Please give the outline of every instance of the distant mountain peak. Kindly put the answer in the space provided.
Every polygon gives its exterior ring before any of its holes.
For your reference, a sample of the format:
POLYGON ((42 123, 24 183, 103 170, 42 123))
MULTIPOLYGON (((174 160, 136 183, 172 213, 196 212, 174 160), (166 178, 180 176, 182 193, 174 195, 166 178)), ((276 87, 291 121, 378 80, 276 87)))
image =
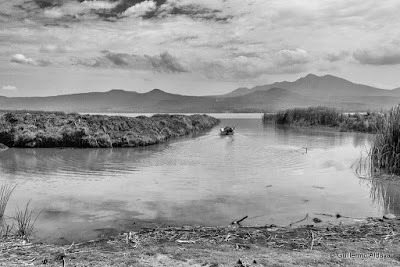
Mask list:
POLYGON ((152 90, 147 92, 149 94, 161 94, 159 93, 165 94, 166 92, 160 89, 155 88, 155 89, 152 90))
POLYGON ((302 78, 308 78, 306 79, 314 78, 312 79, 317 78, 318 78, 320 77, 314 74, 311 73, 302 78))

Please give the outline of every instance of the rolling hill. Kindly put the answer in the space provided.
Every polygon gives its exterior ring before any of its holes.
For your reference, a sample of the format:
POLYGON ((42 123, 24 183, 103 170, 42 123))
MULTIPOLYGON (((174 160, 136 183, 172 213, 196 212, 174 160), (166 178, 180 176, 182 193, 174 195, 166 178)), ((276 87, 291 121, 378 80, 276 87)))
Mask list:
POLYGON ((45 97, 0 97, 0 110, 33 110, 79 112, 97 112, 110 113, 114 112, 165 113, 205 113, 228 112, 252 112, 273 111, 295 107, 304 107, 320 105, 331 106, 348 111, 361 111, 386 109, 400 103, 400 88, 393 90, 385 90, 364 85, 353 83, 344 79, 329 75, 321 77, 311 74, 292 82, 280 82, 269 85, 257 86, 250 89, 246 88, 240 88, 233 91, 228 94, 216 96, 192 96, 173 94, 157 89, 144 93, 139 93, 134 91, 114 90, 106 92, 96 92, 45 97))

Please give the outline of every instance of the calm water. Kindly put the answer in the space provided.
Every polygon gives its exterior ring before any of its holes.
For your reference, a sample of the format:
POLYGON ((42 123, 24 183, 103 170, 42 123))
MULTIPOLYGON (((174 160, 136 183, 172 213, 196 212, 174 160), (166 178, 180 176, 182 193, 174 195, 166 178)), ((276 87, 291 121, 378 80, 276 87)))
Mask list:
MULTIPOLYGON (((10 149, 0 153, 0 183, 15 182, 18 186, 11 199, 6 214, 12 215, 17 205, 22 207, 30 198, 32 207, 38 211, 44 209, 37 222, 37 236, 49 242, 76 242, 143 226, 170 224, 226 225, 246 215, 251 217, 244 222, 249 225, 284 224, 301 219, 308 213, 338 213, 354 217, 378 216, 387 210, 392 210, 396 208, 376 194, 371 195, 372 191, 388 191, 376 185, 372 185, 357 178, 352 167, 369 144, 370 135, 297 129, 276 128, 272 125, 263 126, 260 119, 243 118, 239 119, 231 118, 239 115, 224 115, 220 125, 236 125, 235 136, 219 136, 219 126, 206 133, 177 140, 165 144, 136 149, 10 149)), ((397 187, 389 186, 394 199, 397 195, 397 187)))

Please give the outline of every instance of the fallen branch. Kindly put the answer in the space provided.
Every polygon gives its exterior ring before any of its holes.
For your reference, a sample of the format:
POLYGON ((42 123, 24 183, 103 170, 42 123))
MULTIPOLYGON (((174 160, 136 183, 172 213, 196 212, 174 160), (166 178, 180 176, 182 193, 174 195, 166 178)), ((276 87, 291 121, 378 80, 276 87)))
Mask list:
POLYGON ((308 212, 305 217, 305 218, 302 219, 298 221, 290 223, 289 226, 292 226, 294 224, 299 223, 308 219, 309 217, 308 212))
POLYGON ((232 225, 236 224, 240 226, 240 222, 241 222, 248 218, 247 214, 246 216, 239 220, 235 221, 234 221, 230 224, 232 225))

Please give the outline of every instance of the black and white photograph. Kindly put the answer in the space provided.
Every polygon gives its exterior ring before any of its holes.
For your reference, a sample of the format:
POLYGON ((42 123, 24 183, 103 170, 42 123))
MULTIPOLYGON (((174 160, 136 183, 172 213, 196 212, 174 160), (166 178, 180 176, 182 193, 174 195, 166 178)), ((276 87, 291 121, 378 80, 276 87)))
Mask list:
POLYGON ((77 267, 88 266, 181 267, 400 266, 400 0, 27 0, 0 0, 0 266, 50 266, 77 267))

